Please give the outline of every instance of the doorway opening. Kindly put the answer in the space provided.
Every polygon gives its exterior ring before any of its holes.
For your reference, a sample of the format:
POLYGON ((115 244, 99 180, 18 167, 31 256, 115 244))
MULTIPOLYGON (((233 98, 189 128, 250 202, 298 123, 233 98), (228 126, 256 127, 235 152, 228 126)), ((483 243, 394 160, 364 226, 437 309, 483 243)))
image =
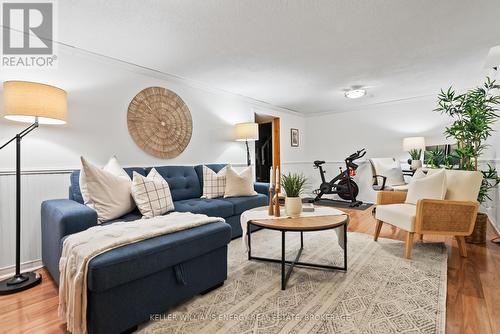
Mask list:
POLYGON ((259 123, 259 140, 255 142, 256 172, 256 178, 257 182, 270 182, 270 170, 273 165, 273 158, 272 127, 272 123, 259 123))
POLYGON ((255 142, 255 155, 256 177, 257 182, 271 182, 271 168, 276 173, 276 168, 280 166, 280 119, 277 117, 266 115, 255 114, 255 122, 258 123, 259 133, 259 140, 255 142))

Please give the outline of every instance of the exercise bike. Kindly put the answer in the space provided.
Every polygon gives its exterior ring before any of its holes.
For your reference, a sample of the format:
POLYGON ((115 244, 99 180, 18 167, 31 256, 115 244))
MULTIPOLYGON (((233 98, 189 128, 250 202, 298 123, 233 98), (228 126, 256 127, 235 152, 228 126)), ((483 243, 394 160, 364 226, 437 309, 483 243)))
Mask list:
POLYGON ((352 177, 356 175, 356 170, 359 166, 354 161, 363 157, 366 153, 366 149, 362 149, 352 154, 345 159, 346 169, 344 170, 340 167, 340 173, 328 182, 325 179, 325 172, 322 166, 325 162, 325 161, 314 160, 314 168, 320 169, 319 170, 322 182, 319 188, 314 191, 316 197, 310 201, 312 202, 316 202, 323 198, 321 197, 326 194, 337 194, 342 199, 346 201, 350 201, 349 207, 356 207, 362 204, 362 202, 357 200, 356 198, 359 192, 359 186, 353 181, 352 177))

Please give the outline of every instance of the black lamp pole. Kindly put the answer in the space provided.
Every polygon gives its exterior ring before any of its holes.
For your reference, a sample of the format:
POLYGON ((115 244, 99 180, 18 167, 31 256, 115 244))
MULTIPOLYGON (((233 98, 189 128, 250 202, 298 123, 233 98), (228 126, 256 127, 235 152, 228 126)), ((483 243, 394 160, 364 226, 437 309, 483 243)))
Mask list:
POLYGON ((248 140, 245 140, 247 153, 247 166, 250 166, 251 165, 251 161, 249 149, 248 140))
POLYGON ((40 283, 41 281, 41 274, 33 272, 20 273, 20 257, 21 235, 21 142, 22 138, 39 126, 38 119, 36 117, 35 122, 19 133, 0 147, 0 151, 2 149, 15 140, 16 142, 16 253, 15 274, 13 277, 0 281, 0 295, 8 294, 18 292, 27 289, 40 283))

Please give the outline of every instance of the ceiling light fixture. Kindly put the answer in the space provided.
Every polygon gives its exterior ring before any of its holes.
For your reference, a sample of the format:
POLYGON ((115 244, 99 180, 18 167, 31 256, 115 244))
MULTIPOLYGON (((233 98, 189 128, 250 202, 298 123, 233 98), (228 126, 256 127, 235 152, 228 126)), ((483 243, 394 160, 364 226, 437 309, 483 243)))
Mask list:
POLYGON ((365 94, 366 96, 366 90, 364 89, 352 89, 345 92, 345 97, 351 99, 355 99, 363 97, 365 94))

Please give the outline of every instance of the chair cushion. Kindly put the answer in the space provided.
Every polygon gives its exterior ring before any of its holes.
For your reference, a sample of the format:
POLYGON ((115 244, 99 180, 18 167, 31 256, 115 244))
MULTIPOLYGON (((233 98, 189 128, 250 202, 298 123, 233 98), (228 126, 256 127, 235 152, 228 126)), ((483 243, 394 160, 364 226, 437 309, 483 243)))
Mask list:
MULTIPOLYGON (((482 181, 483 177, 482 173, 479 171, 446 170, 445 170, 446 176, 446 185, 447 189, 444 199, 448 200, 467 201, 471 201, 476 202, 482 181)), ((431 175, 439 172, 439 169, 430 169, 427 174, 431 175)))
POLYGON ((111 250, 96 257, 90 261, 88 269, 88 290, 97 292, 104 291, 116 286, 150 275, 214 250, 227 245, 231 237, 231 228, 227 223, 217 222, 141 241, 111 250))
POLYGON ((233 206, 230 202, 225 201, 221 199, 213 199, 193 198, 174 202, 175 211, 184 212, 190 212, 194 213, 205 214, 209 216, 226 218, 234 215, 234 211, 233 206))
MULTIPOLYGON (((173 200, 178 201, 193 198, 198 198, 202 196, 200 182, 198 176, 193 166, 161 166, 159 167, 154 167, 169 185, 173 200)), ((152 168, 147 168, 145 172, 149 173, 152 168)))
POLYGON ((379 220, 410 232, 414 232, 415 228, 416 206, 412 204, 390 204, 386 205, 378 205, 376 208, 375 218, 379 220))
POLYGON ((403 185, 396 185, 389 187, 385 187, 389 189, 385 189, 383 190, 387 190, 400 191, 407 192, 408 190, 409 185, 407 184, 403 185))
POLYGON ((225 198, 222 200, 231 203, 234 207, 234 214, 239 215, 245 211, 256 207, 268 205, 269 204, 268 200, 268 196, 263 194, 258 194, 254 196, 238 197, 225 198))
POLYGON ((408 189, 408 193, 406 198, 405 203, 412 204, 416 205, 418 200, 423 199, 437 199, 439 200, 444 199, 446 191, 446 175, 444 170, 441 170, 440 172, 428 175, 422 178, 414 180, 409 184, 408 189))

